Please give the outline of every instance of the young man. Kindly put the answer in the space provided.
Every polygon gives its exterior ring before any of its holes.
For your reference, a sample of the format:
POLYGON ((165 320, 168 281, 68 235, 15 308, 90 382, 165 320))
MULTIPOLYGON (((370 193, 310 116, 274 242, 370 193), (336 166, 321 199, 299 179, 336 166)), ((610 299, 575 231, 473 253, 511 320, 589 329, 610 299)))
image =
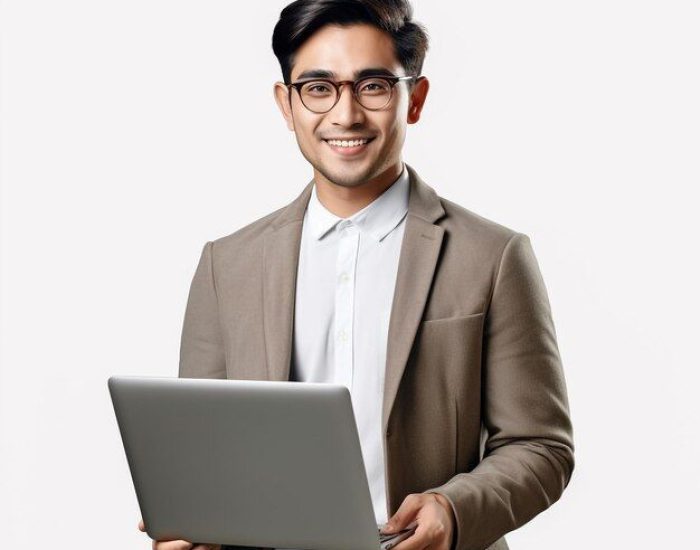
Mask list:
MULTIPOLYGON (((501 550, 509 548, 502 535, 524 524, 559 499, 574 469, 573 440, 565 382, 546 290, 528 236, 479 216, 437 195, 400 156, 408 125, 418 122, 428 91, 428 79, 420 75, 428 40, 422 27, 411 21, 411 7, 402 0, 297 0, 283 10, 273 36, 273 49, 281 64, 284 81, 274 84, 274 96, 289 129, 294 132, 301 152, 313 168, 313 178, 293 202, 230 235, 205 244, 192 284, 182 333, 180 377, 289 380, 342 383, 350 387, 377 523, 389 522, 384 532, 398 531, 416 519, 418 527, 396 550, 501 550)), ((154 542, 159 550, 192 548, 187 541, 154 542)))

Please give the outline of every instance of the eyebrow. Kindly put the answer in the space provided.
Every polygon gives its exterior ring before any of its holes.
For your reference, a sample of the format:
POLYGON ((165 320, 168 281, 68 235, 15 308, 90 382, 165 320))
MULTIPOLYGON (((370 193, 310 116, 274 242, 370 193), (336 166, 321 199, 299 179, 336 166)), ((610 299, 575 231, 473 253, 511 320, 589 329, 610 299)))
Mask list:
MULTIPOLYGON (((393 72, 383 67, 376 67, 372 68, 368 68, 353 72, 354 80, 368 76, 396 76, 393 72)), ((297 80, 312 78, 334 79, 338 76, 335 72, 322 69, 313 69, 302 72, 297 78, 297 80)))

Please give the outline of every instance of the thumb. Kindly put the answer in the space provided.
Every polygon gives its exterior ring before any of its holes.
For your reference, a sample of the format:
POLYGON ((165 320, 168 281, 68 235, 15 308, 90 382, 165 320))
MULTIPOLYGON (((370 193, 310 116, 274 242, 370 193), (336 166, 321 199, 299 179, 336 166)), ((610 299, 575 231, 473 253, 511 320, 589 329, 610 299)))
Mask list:
POLYGON ((417 495, 411 494, 406 497, 397 511, 388 521, 382 529, 380 533, 384 534, 397 532, 407 527, 410 522, 414 519, 421 507, 421 498, 417 495))
POLYGON ((145 532, 145 525, 143 520, 142 518, 139 522, 138 527, 140 531, 145 532))

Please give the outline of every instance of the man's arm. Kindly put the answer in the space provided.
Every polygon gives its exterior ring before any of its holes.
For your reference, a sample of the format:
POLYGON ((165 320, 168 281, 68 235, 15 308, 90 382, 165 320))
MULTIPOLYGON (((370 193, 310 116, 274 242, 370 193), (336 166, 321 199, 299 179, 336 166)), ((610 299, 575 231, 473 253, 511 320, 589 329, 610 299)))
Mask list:
POLYGON ((482 550, 508 532, 521 526, 558 500, 570 480, 574 467, 573 434, 565 382, 547 292, 528 236, 517 232, 505 246, 487 313, 484 338, 482 393, 482 418, 488 433, 483 459, 471 472, 458 474, 442 485, 425 491, 442 494, 450 501, 456 521, 454 550, 482 550))
POLYGON ((226 363, 213 270, 213 242, 207 242, 202 251, 199 263, 192 281, 185 314, 181 339, 179 373, 180 378, 226 378, 226 363))

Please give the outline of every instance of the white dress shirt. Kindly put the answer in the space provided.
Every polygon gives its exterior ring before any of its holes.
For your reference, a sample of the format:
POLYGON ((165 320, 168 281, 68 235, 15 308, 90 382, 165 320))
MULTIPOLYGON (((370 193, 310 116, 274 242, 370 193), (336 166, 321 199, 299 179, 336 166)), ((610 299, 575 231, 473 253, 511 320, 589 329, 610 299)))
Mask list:
POLYGON ((408 205, 409 187, 408 175, 405 165, 401 174, 390 187, 371 203, 348 218, 341 218, 328 211, 318 199, 314 185, 303 223, 296 288, 293 361, 290 378, 297 381, 343 384, 350 390, 376 520, 379 525, 387 521, 387 508, 382 423, 382 411, 388 327, 408 205))

